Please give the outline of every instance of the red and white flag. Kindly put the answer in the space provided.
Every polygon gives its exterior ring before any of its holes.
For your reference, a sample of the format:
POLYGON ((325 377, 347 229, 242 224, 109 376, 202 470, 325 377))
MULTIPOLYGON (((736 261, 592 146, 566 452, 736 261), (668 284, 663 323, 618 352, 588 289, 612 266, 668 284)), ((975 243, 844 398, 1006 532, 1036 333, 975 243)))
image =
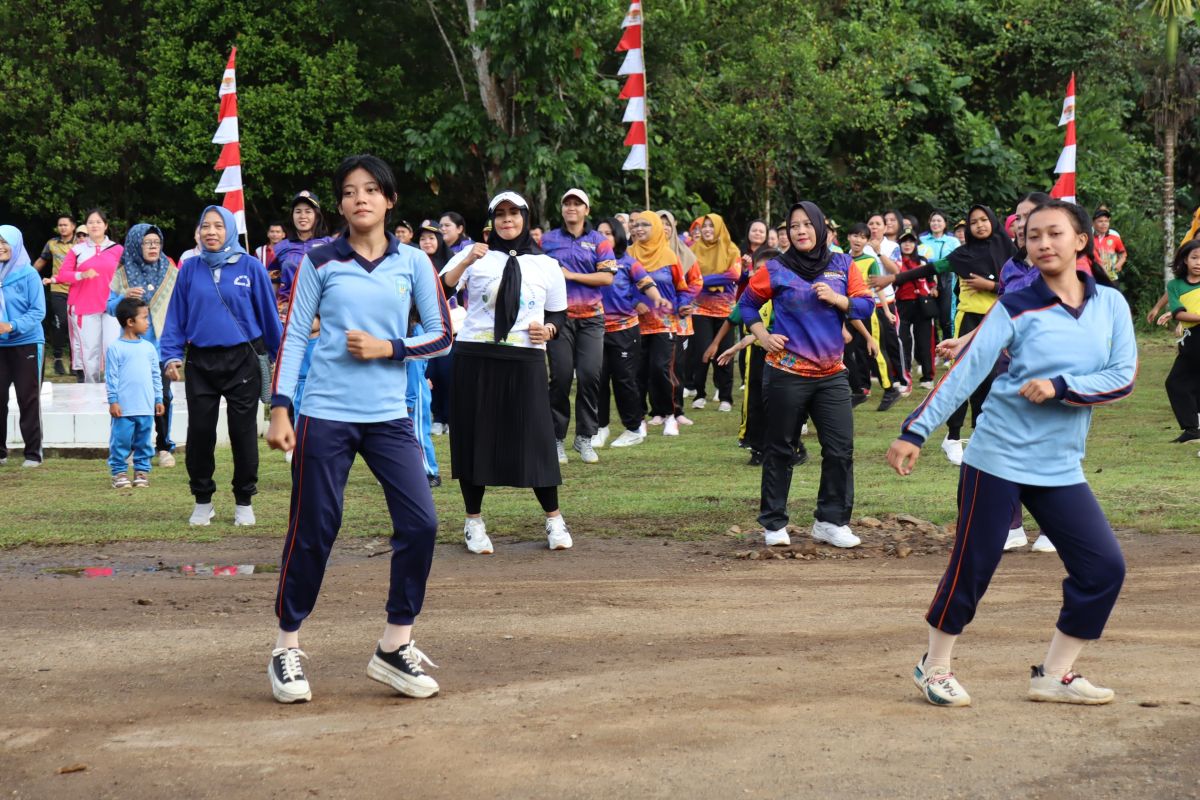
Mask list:
POLYGON ((1067 127, 1064 146, 1054 171, 1059 177, 1050 192, 1051 197, 1072 203, 1076 203, 1076 99, 1075 76, 1072 72, 1058 125, 1067 127))
POLYGON ((621 169, 627 170, 647 169, 647 159, 645 70, 642 46, 642 20, 641 3, 636 0, 631 3, 622 25, 624 32, 615 51, 627 53, 618 74, 627 78, 619 97, 628 101, 622 121, 632 123, 624 143, 631 149, 621 169))
POLYGON ((219 91, 220 106, 218 116, 218 128, 211 142, 224 145, 214 169, 223 170, 214 192, 226 194, 222 205, 233 214, 237 222, 239 235, 247 232, 246 224, 238 122, 235 63, 236 47, 232 51, 225 70, 219 91))

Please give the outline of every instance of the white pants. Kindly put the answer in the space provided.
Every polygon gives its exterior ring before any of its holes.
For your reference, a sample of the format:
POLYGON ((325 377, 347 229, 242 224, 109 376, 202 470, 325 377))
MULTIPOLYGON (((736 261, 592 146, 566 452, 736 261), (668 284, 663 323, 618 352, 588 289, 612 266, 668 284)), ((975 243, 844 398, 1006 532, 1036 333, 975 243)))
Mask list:
POLYGON ((85 383, 103 383, 104 355, 109 346, 120 337, 120 328, 115 318, 104 313, 99 313, 80 316, 71 309, 68 314, 72 364, 72 369, 83 372, 85 383))

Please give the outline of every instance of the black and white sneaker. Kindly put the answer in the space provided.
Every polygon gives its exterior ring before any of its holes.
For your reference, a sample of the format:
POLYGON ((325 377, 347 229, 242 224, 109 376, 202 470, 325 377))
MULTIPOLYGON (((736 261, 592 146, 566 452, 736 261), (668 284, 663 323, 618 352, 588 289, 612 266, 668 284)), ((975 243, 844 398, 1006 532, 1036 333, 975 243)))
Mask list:
POLYGON ((440 689, 438 683, 425 673, 421 665, 423 661, 436 668, 434 663, 411 642, 390 653, 384 652, 378 645, 367 669, 368 677, 391 687, 400 694, 415 698, 427 698, 436 695, 440 689))
POLYGON ((303 672, 300 659, 309 657, 299 648, 280 648, 273 650, 268 667, 273 696, 278 702, 287 704, 310 701, 312 696, 310 686, 303 672))

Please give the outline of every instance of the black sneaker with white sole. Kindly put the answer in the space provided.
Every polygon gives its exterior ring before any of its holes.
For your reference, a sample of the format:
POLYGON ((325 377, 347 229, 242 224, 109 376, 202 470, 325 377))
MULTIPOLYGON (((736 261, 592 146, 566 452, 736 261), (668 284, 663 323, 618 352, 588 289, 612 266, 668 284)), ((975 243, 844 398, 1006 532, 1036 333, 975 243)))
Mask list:
POLYGON ((427 698, 436 695, 439 690, 439 684, 423 671, 422 661, 433 667, 437 667, 412 641, 393 652, 384 652, 378 644, 367 670, 368 677, 391 687, 400 694, 415 698, 427 698))
POLYGON ((311 690, 300 663, 301 658, 309 658, 300 648, 278 648, 273 651, 268 667, 273 696, 278 702, 287 704, 310 701, 312 696, 311 690))

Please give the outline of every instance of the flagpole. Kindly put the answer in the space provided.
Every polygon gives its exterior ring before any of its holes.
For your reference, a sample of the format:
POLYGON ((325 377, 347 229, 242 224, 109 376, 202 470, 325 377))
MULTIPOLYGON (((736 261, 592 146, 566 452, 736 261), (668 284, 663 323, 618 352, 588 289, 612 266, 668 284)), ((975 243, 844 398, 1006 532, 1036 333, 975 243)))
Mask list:
POLYGON ((646 0, 642 0, 641 11, 641 34, 642 38, 641 49, 643 76, 644 94, 643 103, 645 107, 646 145, 646 163, 644 171, 644 186, 646 205, 646 210, 651 210, 650 191, 649 144, 649 116, 648 89, 648 74, 645 66, 646 60, 646 48, 645 44, 646 30, 646 13, 644 5, 646 0))

